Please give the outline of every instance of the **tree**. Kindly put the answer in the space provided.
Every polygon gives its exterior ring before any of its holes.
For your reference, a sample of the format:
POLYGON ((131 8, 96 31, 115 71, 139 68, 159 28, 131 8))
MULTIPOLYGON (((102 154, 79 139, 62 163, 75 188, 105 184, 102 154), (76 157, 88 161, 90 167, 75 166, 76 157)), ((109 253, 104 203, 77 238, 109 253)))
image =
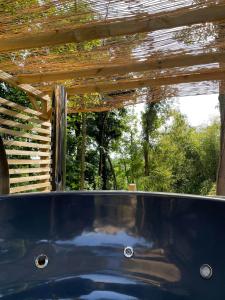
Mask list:
POLYGON ((184 193, 205 195, 213 193, 216 180, 216 170, 218 162, 219 152, 219 124, 217 120, 213 121, 209 126, 196 128, 189 125, 187 119, 179 112, 170 107, 168 113, 171 117, 161 119, 160 126, 155 126, 150 135, 149 160, 149 175, 145 176, 145 163, 142 136, 140 132, 141 129, 131 112, 127 113, 131 119, 126 121, 128 125, 114 154, 114 163, 119 189, 126 189, 128 183, 133 182, 137 184, 138 190, 151 191, 184 193))
MULTIPOLYGON (((150 171, 149 166, 149 154, 150 148, 153 144, 154 146, 155 138, 155 134, 160 127, 164 124, 167 117, 168 119, 169 115, 169 105, 167 101, 166 103, 166 99, 160 99, 163 101, 158 101, 159 99, 158 98, 156 103, 154 100, 155 96, 154 95, 155 91, 149 88, 148 93, 150 99, 150 96, 153 101, 151 102, 147 102, 145 106, 145 110, 143 114, 142 115, 142 122, 143 144, 143 150, 145 166, 144 174, 145 176, 149 176, 150 171)), ((157 95, 159 93, 156 93, 156 97, 157 95)))
POLYGON ((115 167, 115 171, 117 179, 118 189, 126 190, 129 183, 136 183, 139 190, 138 179, 143 176, 143 152, 140 133, 141 127, 136 114, 135 113, 134 107, 132 107, 127 109, 127 113, 124 119, 123 119, 125 126, 121 137, 113 148, 113 163, 115 167))
POLYGON ((116 110, 108 112, 96 113, 95 112, 94 117, 89 124, 87 131, 89 136, 93 138, 97 145, 98 152, 99 154, 99 158, 98 175, 102 182, 101 187, 103 190, 107 189, 111 187, 110 178, 113 178, 113 184, 115 189, 117 186, 116 178, 112 162, 110 156, 110 150, 113 146, 113 141, 117 140, 121 137, 123 129, 123 124, 122 120, 126 113, 125 109, 120 110, 116 110))

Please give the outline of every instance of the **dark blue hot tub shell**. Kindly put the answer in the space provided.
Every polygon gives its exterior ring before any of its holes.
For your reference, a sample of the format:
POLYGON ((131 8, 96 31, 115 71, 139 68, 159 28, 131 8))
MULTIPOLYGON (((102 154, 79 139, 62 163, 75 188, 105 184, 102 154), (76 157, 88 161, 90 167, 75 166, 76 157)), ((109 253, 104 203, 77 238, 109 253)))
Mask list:
POLYGON ((145 193, 111 192, 67 192, 63 193, 41 193, 0 197, 0 295, 2 299, 32 300, 67 299, 110 299, 187 300, 225 299, 225 201, 221 199, 215 199, 178 195, 145 193), (204 263, 212 266, 213 274, 210 279, 203 279, 200 275, 200 268, 204 263), (36 267, 35 260, 39 254, 45 254, 49 260, 48 264, 43 270, 36 267), (127 245, 134 248, 134 255, 130 258, 124 257, 124 249, 127 245))

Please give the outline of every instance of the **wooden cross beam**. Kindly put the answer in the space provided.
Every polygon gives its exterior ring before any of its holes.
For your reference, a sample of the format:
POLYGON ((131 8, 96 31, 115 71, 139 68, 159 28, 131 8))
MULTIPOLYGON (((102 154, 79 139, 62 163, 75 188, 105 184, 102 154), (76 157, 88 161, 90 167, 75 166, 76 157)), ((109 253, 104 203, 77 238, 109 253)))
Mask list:
POLYGON ((208 22, 221 21, 225 19, 225 4, 206 7, 189 9, 180 9, 164 14, 151 14, 147 16, 138 16, 131 18, 118 19, 110 21, 94 22, 69 29, 58 29, 53 31, 37 33, 31 33, 25 36, 24 34, 10 38, 1 39, 0 48, 0 52, 13 51, 24 49, 35 48, 62 44, 76 42, 76 43, 90 40, 107 38, 111 37, 141 33, 184 26, 187 26, 195 24, 208 22))
POLYGON ((18 84, 16 79, 11 75, 7 73, 0 70, 0 80, 9 84, 23 91, 28 95, 29 99, 33 106, 35 110, 43 113, 42 116, 43 118, 47 119, 49 118, 49 114, 48 112, 51 101, 50 97, 41 91, 35 88, 28 84, 18 84), (39 105, 36 100, 36 98, 40 100, 42 104, 42 109, 39 105))
POLYGON ((17 75, 16 80, 20 83, 33 83, 63 80, 92 77, 116 75, 120 75, 132 72, 138 72, 152 70, 158 70, 176 67, 181 67, 197 65, 214 63, 225 62, 225 53, 218 53, 213 52, 209 53, 203 53, 196 55, 176 55, 164 57, 156 59, 150 59, 146 61, 117 64, 93 65, 88 66, 80 67, 71 71, 62 71, 41 73, 25 74, 21 74, 17 75))
MULTIPOLYGON (((103 112, 108 111, 114 109, 115 109, 115 106, 92 106, 94 107, 84 108, 68 108, 68 114, 72 114, 88 112, 103 112)), ((124 108, 123 102, 121 105, 117 105, 116 108, 122 108, 123 106, 124 108)))
POLYGON ((210 70, 206 70, 203 72, 193 72, 182 75, 160 77, 148 79, 137 79, 123 80, 112 82, 103 82, 92 84, 82 85, 78 85, 73 87, 67 88, 68 95, 82 94, 89 93, 101 93, 113 91, 124 90, 136 88, 151 87, 157 86, 161 86, 185 83, 207 81, 220 80, 224 80, 225 76, 225 70, 215 69, 210 70))

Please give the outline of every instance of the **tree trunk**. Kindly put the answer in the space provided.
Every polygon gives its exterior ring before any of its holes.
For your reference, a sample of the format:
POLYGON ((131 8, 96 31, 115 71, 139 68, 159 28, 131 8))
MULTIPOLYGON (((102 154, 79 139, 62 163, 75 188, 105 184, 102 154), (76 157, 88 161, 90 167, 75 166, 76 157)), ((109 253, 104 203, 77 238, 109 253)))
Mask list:
POLYGON ((134 176, 134 171, 133 162, 134 152, 133 148, 134 150, 133 146, 134 148, 133 134, 131 130, 130 135, 130 139, 131 155, 131 176, 130 174, 131 179, 131 183, 133 183, 135 179, 134 176))
POLYGON ((146 141, 145 139, 143 148, 144 156, 144 174, 145 176, 149 176, 149 172, 150 174, 149 169, 149 141, 146 141))
POLYGON ((150 134, 152 129, 152 125, 154 121, 156 113, 155 108, 154 109, 155 104, 153 103, 147 103, 146 106, 145 111, 143 115, 143 144, 144 162, 144 174, 145 176, 149 176, 150 172, 149 160, 149 156, 150 138, 150 134))
POLYGON ((99 167, 98 174, 100 178, 101 176, 102 182, 102 189, 105 190, 107 189, 107 165, 106 167, 107 156, 105 152, 106 151, 105 146, 106 148, 105 141, 105 124, 107 120, 107 111, 106 113, 102 112, 104 113, 100 113, 101 119, 101 123, 99 129, 100 133, 99 146, 99 167))
POLYGON ((115 190, 117 190, 117 183, 115 171, 110 157, 111 156, 107 155, 109 164, 111 169, 111 171, 113 175, 114 189, 115 190))
POLYGON ((129 176, 128 175, 126 162, 123 158, 123 162, 125 174, 127 182, 126 186, 127 186, 129 182, 129 176))
POLYGON ((106 154, 104 149, 103 148, 102 159, 102 188, 103 190, 107 190, 107 183, 108 179, 107 168, 107 154, 106 154))
POLYGON ((81 151, 80 169, 80 189, 83 190, 85 185, 85 161, 86 143, 86 114, 84 113, 82 113, 82 134, 81 151))

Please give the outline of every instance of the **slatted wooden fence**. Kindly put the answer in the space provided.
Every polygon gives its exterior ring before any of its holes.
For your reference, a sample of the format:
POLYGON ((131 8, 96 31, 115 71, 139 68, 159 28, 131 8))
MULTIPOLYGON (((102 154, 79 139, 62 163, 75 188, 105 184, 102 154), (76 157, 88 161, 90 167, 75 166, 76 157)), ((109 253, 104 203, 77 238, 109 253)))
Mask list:
POLYGON ((51 140, 51 123, 41 119, 41 112, 22 106, 14 102, 1 98, 0 99, 0 135, 2 136, 7 156, 9 166, 10 182, 10 193, 16 193, 36 191, 51 191, 51 186, 50 180, 51 162, 50 144, 51 140))

